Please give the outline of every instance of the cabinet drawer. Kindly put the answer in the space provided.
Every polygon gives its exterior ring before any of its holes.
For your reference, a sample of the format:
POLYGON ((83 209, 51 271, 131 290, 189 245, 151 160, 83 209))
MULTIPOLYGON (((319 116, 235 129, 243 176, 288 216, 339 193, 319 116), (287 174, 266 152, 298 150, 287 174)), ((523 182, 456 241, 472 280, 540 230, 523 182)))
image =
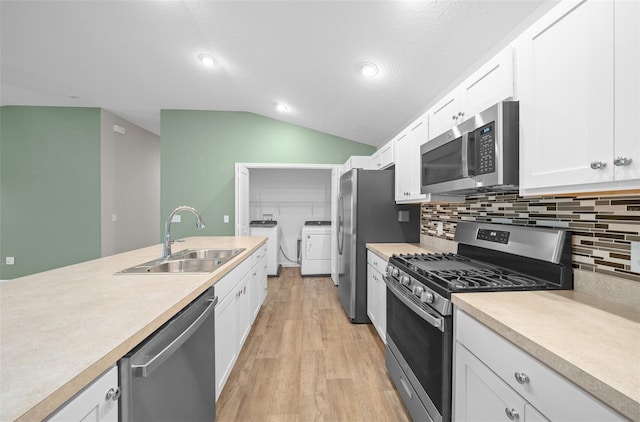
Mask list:
POLYGON ((214 290, 217 297, 220 303, 229 294, 251 268, 252 266, 252 260, 256 254, 255 252, 252 256, 247 258, 238 265, 220 280, 214 284, 214 290))
POLYGON ((591 421, 625 420, 619 414, 553 370, 462 311, 457 309, 455 313, 455 337, 457 342, 463 345, 525 399, 538 409, 550 420, 583 420, 586 414, 591 421), (527 381, 521 379, 526 375, 527 381), (517 380, 518 375, 523 383, 517 380))
POLYGON ((386 271, 387 261, 380 257, 376 254, 369 250, 367 252, 367 263, 371 265, 373 269, 377 270, 380 273, 384 275, 386 271))

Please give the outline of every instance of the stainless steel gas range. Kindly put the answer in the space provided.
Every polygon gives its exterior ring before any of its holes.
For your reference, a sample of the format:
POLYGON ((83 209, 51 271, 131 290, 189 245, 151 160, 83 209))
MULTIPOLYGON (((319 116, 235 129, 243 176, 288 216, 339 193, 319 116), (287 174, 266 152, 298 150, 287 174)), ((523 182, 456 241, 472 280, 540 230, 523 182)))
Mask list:
POLYGON ((458 293, 529 290, 573 289, 573 273, 571 263, 571 235, 564 230, 466 222, 458 222, 454 240, 458 242, 457 254, 429 254, 395 255, 390 258, 385 277, 387 288, 387 338, 386 365, 399 392, 413 419, 417 421, 451 421, 453 319, 452 314, 451 293, 458 293))

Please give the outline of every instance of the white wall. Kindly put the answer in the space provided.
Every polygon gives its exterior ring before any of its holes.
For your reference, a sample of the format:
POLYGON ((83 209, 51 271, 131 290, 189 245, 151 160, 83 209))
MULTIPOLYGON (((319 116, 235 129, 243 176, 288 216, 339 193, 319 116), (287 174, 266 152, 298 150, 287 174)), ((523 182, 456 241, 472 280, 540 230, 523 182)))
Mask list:
MULTIPOLYGON (((288 257, 297 260, 297 244, 303 224, 308 220, 331 220, 331 170, 305 169, 250 169, 250 220, 260 220, 267 219, 267 214, 271 214, 273 220, 278 221, 281 231, 281 245, 288 257)), ((286 259, 280 250, 278 263, 286 266, 296 264, 286 259)))
POLYGON ((133 124, 105 110, 101 110, 101 253, 105 256, 159 243, 161 239, 160 226, 160 137, 133 124), (113 131, 114 124, 126 129, 124 135, 113 131), (112 215, 116 215, 116 222, 112 221, 112 215))

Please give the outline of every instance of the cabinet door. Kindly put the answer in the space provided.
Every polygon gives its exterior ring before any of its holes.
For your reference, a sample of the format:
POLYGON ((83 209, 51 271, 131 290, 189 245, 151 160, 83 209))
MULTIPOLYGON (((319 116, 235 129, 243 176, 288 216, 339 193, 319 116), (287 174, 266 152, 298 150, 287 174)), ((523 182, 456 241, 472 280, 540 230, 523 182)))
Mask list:
POLYGON ((496 103, 513 97, 514 86, 513 85, 513 58, 512 47, 509 46, 495 56, 463 82, 460 88, 462 106, 462 114, 458 120, 459 123, 474 115, 483 111, 496 103))
POLYGON ((432 139, 450 129, 460 122, 462 107, 460 93, 457 89, 450 93, 433 106, 428 112, 428 139, 432 139))
POLYGON ((118 377, 117 368, 113 367, 106 372, 94 381, 81 392, 73 398, 57 411, 48 421, 63 422, 84 421, 107 422, 118 422, 118 398, 114 395, 118 388, 118 377), (112 390, 112 395, 107 394, 112 390))
POLYGON ((614 3, 615 13, 615 136, 615 158, 622 157, 631 158, 631 163, 627 165, 614 166, 615 180, 619 181, 640 179, 640 139, 637 133, 637 125, 640 120, 640 1, 620 1, 614 3))
POLYGON ((259 264, 260 268, 260 289, 261 293, 260 300, 260 305, 262 305, 266 299, 268 286, 267 282, 268 278, 267 273, 268 268, 266 251, 265 250, 259 264))
POLYGON ((260 276, 260 267, 262 263, 262 258, 260 258, 257 263, 253 266, 251 271, 249 275, 249 295, 250 301, 251 323, 252 325, 257 316, 260 309, 262 292, 260 276))
POLYGON ((378 170, 385 169, 389 167, 394 164, 394 146, 393 139, 384 145, 379 149, 372 156, 372 168, 378 170))
POLYGON ((250 283, 253 278, 253 271, 249 271, 241 281, 238 286, 236 305, 236 319, 237 339, 238 341, 237 346, 237 350, 240 351, 245 341, 249 334, 251 327, 252 315, 250 298, 251 294, 250 291, 251 287, 250 283))
POLYGON ((564 186, 611 181, 613 177, 614 95, 613 76, 614 16, 613 3, 609 1, 563 1, 525 32, 518 41, 518 88, 520 104, 521 162, 520 189, 564 186))
POLYGON ((395 154, 396 158, 395 173, 395 198, 396 202, 406 200, 410 189, 411 178, 410 171, 410 161, 409 157, 410 145, 409 147, 410 140, 407 131, 405 131, 395 138, 395 154))
POLYGON ((378 320, 379 305, 378 292, 378 288, 375 277, 376 270, 373 268, 371 264, 367 264, 367 313, 373 325, 377 328, 378 320))
POLYGON ((387 286, 381 273, 377 276, 380 277, 378 298, 379 304, 378 322, 377 327, 379 333, 384 343, 386 344, 386 319, 386 302, 387 286))
POLYGON ((459 421, 497 421, 524 420, 526 402, 488 368, 464 347, 456 342, 456 351, 454 397, 454 420, 459 421))
POLYGON ((424 199, 425 195, 421 194, 421 183, 420 179, 421 165, 420 146, 428 141, 427 114, 425 113, 408 127, 404 133, 406 135, 396 140, 396 171, 395 175, 396 179, 396 202, 418 202, 424 199))
POLYGON ((234 291, 228 294, 222 301, 218 303, 215 309, 215 356, 216 400, 217 400, 229 376, 237 358, 237 354, 239 350, 238 346, 236 322, 236 310, 237 292, 234 291))

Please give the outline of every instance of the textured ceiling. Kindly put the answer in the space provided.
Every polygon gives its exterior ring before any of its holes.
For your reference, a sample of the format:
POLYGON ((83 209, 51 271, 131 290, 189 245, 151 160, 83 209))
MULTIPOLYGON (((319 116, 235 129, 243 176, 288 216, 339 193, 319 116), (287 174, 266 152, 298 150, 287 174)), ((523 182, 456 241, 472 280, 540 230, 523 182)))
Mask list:
POLYGON ((545 2, 541 0, 455 1, 97 1, 0 1, 1 82, 0 101, 2 105, 99 106, 159 135, 161 109, 223 110, 248 111, 372 145, 381 145, 413 118, 440 93, 545 2), (361 62, 375 61, 380 67, 379 76, 368 80, 358 73, 361 62), (195 58, 204 52, 213 55, 219 63, 215 68, 203 68, 195 58), (283 114, 274 109, 276 102, 288 103, 290 110, 283 114))

